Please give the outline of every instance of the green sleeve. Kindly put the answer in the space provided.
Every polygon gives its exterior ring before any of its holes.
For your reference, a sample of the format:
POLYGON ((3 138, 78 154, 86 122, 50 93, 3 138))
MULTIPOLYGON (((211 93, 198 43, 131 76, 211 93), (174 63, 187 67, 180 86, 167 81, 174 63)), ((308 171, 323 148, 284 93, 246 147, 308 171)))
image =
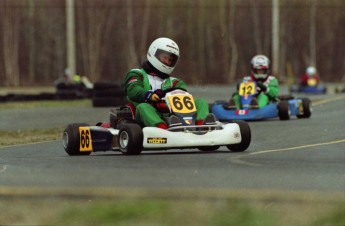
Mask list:
POLYGON ((147 90, 144 89, 143 75, 141 75, 141 73, 131 70, 133 71, 130 71, 126 74, 124 83, 125 87, 125 91, 127 96, 130 101, 134 101, 135 102, 140 103, 144 101, 144 96, 147 91, 147 90))
POLYGON ((174 78, 173 80, 172 78, 173 87, 180 88, 186 90, 187 90, 187 86, 184 81, 180 80, 181 79, 174 78))
POLYGON ((268 90, 266 94, 271 98, 275 98, 278 97, 279 91, 279 87, 278 80, 275 78, 271 80, 268 85, 268 90))
POLYGON ((243 79, 239 79, 241 80, 238 80, 236 84, 236 88, 232 95, 232 96, 240 94, 239 93, 239 89, 240 85, 243 81, 243 79))

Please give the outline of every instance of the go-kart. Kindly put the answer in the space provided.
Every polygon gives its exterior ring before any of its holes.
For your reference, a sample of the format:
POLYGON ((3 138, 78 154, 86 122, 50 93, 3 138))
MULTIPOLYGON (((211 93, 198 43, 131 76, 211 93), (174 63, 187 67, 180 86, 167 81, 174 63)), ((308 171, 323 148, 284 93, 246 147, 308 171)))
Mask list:
POLYGON ((307 82, 307 85, 294 84, 290 89, 291 92, 296 93, 301 93, 318 94, 324 94, 327 92, 327 88, 326 86, 322 84, 318 84, 317 80, 314 78, 309 78, 307 82))
POLYGON ((101 127, 99 123, 94 126, 82 123, 69 124, 63 133, 63 146, 66 152, 70 155, 88 155, 92 152, 105 151, 119 151, 126 155, 137 155, 146 150, 158 150, 196 148, 202 151, 211 151, 216 150, 221 146, 226 146, 231 152, 243 152, 248 148, 251 141, 251 131, 249 125, 244 121, 236 121, 225 124, 218 121, 213 114, 209 114, 202 125, 195 125, 196 111, 195 102, 191 94, 183 90, 178 89, 174 90, 167 90, 165 97, 163 98, 170 112, 169 116, 165 118, 169 126, 167 130, 154 127, 142 127, 135 121, 132 108, 126 105, 110 109, 110 128, 101 127))
POLYGON ((295 116, 298 118, 309 118, 311 115, 311 101, 307 98, 295 98, 291 95, 280 95, 277 99, 273 100, 267 105, 262 108, 258 108, 257 103, 253 106, 253 99, 257 97, 260 92, 257 91, 257 86, 256 82, 252 81, 244 81, 239 84, 239 93, 241 105, 241 109, 237 109, 237 106, 229 105, 229 101, 221 100, 217 101, 211 105, 211 110, 217 118, 221 121, 241 120, 248 121, 261 120, 279 117, 280 120, 289 120, 291 116, 295 116))

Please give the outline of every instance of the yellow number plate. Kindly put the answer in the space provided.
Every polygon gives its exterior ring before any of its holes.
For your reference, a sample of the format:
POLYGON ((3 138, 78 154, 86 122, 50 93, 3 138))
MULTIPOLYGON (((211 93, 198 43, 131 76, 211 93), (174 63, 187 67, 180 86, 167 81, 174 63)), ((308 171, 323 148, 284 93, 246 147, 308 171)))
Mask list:
POLYGON ((255 94, 255 86, 254 82, 244 82, 240 84, 239 91, 239 95, 244 96, 246 96, 255 94))
POLYGON ((181 113, 185 114, 188 113, 192 113, 196 111, 195 103, 192 95, 173 95, 168 97, 168 100, 172 111, 176 113, 181 113))
POLYGON ((317 84, 317 80, 313 78, 309 78, 311 79, 308 79, 308 85, 311 86, 315 86, 317 84))
POLYGON ((80 150, 81 152, 86 151, 92 151, 92 141, 90 129, 89 127, 79 127, 80 141, 80 150))

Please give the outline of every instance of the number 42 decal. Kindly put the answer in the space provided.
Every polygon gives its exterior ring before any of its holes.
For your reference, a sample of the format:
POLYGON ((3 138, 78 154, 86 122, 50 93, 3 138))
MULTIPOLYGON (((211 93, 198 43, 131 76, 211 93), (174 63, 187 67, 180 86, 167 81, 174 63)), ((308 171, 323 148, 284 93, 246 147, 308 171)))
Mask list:
POLYGON ((80 151, 92 151, 92 142, 90 128, 88 127, 79 127, 80 141, 80 151))

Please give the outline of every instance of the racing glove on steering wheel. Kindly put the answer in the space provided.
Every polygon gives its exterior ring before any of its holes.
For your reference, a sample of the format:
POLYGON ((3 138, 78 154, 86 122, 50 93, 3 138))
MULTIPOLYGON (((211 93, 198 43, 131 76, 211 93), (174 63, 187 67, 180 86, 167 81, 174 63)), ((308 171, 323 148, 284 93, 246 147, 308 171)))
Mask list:
POLYGON ((260 91, 265 92, 267 91, 267 86, 261 82, 257 82, 257 86, 258 86, 260 91))
POLYGON ((160 101, 163 96, 164 98, 164 92, 160 89, 158 89, 154 91, 149 91, 144 94, 144 99, 145 101, 150 103, 155 102, 156 102, 160 101))
POLYGON ((169 108, 166 104, 167 103, 161 102, 157 102, 153 104, 154 106, 158 111, 158 112, 163 113, 170 113, 170 109, 169 108))

